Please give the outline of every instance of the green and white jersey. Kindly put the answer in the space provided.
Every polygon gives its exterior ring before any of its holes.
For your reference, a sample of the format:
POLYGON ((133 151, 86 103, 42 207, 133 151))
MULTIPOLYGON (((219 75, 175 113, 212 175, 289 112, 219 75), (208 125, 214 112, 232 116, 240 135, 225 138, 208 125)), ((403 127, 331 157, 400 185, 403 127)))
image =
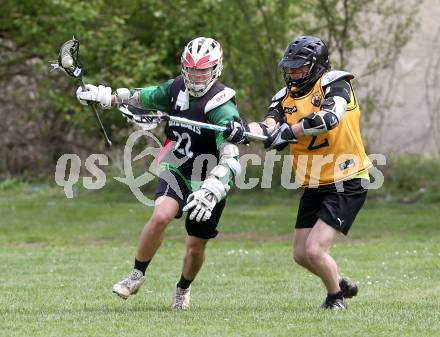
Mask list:
MULTIPOLYGON (((232 121, 240 118, 234 98, 236 92, 217 81, 204 96, 197 98, 190 96, 187 91, 182 77, 178 76, 177 78, 166 82, 161 85, 143 88, 140 92, 140 104, 147 109, 156 109, 174 115, 197 121, 219 125, 226 126, 232 121)), ((199 182, 203 181, 208 173, 218 162, 220 148, 225 141, 222 133, 193 126, 168 121, 165 128, 166 137, 163 148, 159 156, 161 169, 174 171, 185 179, 191 186, 191 190, 196 189, 199 182)), ((231 172, 229 180, 233 178, 231 172)))

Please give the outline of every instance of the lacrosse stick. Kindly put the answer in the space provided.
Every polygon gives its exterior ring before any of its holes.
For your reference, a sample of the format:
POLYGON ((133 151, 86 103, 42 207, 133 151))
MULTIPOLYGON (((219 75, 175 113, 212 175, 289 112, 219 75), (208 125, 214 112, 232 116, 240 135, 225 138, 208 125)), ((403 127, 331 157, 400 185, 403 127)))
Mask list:
MULTIPOLYGON (((171 116, 161 111, 149 109, 144 109, 128 104, 122 104, 118 106, 119 111, 128 119, 136 123, 145 130, 150 130, 156 128, 161 121, 172 121, 177 123, 199 127, 205 129, 221 132, 225 131, 227 128, 223 126, 207 123, 192 120, 185 118, 175 116, 171 116)), ((264 141, 268 138, 266 136, 249 132, 245 132, 244 134, 247 138, 264 141)))
MULTIPOLYGON (((58 58, 57 63, 53 63, 51 64, 54 70, 56 69, 64 71, 68 75, 80 81, 80 83, 83 90, 86 90, 85 84, 83 78, 83 67, 80 61, 79 56, 79 41, 74 38, 65 42, 60 48, 58 54, 58 58)), ((103 134, 107 146, 111 146, 113 144, 108 137, 98 113, 95 104, 89 104, 92 110, 94 116, 102 134, 103 134)))

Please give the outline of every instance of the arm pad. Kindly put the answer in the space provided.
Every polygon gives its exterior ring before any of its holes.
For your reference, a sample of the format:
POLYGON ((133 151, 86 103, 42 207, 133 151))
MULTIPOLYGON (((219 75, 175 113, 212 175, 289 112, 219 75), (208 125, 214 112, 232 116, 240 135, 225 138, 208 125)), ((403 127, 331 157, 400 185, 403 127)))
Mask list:
POLYGON ((320 114, 314 113, 304 118, 302 122, 302 126, 304 135, 309 136, 315 136, 320 134, 325 133, 337 126, 339 122, 336 116, 332 112, 324 111, 320 111, 320 114))
POLYGON ((321 107, 322 111, 329 112, 335 115, 339 123, 342 119, 345 113, 347 105, 347 101, 343 98, 339 96, 333 96, 335 97, 330 97, 325 99, 321 107))
POLYGON ((347 101, 343 98, 338 96, 334 96, 325 99, 322 105, 322 109, 319 113, 314 113, 304 118, 302 122, 303 131, 306 136, 313 136, 325 133, 337 127, 345 114, 345 110, 347 105, 347 101))
POLYGON ((220 150, 220 154, 219 165, 226 167, 226 168, 232 172, 235 177, 241 173, 241 167, 237 159, 238 159, 239 155, 239 150, 237 146, 233 144, 228 143, 224 143, 221 147, 220 150))
POLYGON ((228 143, 222 145, 220 151, 220 155, 219 164, 212 169, 209 173, 207 179, 205 179, 202 185, 202 188, 206 189, 213 193, 217 199, 219 201, 225 197, 230 188, 229 183, 232 176, 240 175, 241 171, 241 167, 237 159, 239 154, 238 146, 228 143))

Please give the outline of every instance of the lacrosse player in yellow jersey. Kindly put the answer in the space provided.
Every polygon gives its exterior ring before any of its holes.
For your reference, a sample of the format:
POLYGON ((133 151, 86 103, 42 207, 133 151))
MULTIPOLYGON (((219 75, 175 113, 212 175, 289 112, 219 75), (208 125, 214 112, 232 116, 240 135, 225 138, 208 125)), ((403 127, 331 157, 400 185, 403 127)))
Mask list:
POLYGON ((292 156, 296 182, 305 187, 299 206, 294 233, 294 261, 322 279, 327 291, 327 296, 322 307, 328 309, 345 309, 347 305, 345 299, 355 296, 358 291, 357 285, 352 281, 341 278, 336 263, 329 253, 332 244, 338 232, 347 234, 366 198, 369 176, 367 171, 371 163, 365 152, 360 133, 360 109, 350 82, 355 76, 345 71, 330 70, 330 66, 327 47, 320 38, 312 36, 299 36, 288 45, 278 66, 283 70, 286 86, 273 97, 268 112, 263 122, 246 124, 232 121, 224 133, 226 140, 237 144, 248 142, 243 132, 250 131, 269 136, 264 146, 268 149, 281 150, 290 144, 290 152, 292 156))

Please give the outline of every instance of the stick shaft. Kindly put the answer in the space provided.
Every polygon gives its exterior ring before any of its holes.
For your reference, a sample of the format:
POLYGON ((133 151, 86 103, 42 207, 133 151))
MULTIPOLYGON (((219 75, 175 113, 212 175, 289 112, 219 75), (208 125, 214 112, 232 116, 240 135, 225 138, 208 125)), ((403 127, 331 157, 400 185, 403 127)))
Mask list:
MULTIPOLYGON (((222 132, 226 130, 226 127, 213 124, 196 121, 180 117, 175 116, 171 116, 165 113, 154 110, 154 112, 159 113, 156 117, 160 120, 170 120, 182 124, 200 127, 200 128, 207 129, 215 131, 222 132)), ((244 132, 246 136, 251 139, 265 141, 268 137, 263 135, 247 132, 244 132)), ((118 108, 124 115, 129 116, 137 116, 131 112, 127 107, 123 106, 119 106, 118 108)), ((155 117, 155 115, 150 115, 146 114, 146 116, 155 117)), ((141 116, 143 115, 138 115, 141 116)))
MULTIPOLYGON (((92 111, 93 114, 96 120, 101 132, 103 135, 107 146, 112 146, 112 143, 109 138, 107 134, 100 118, 97 110, 95 105, 92 103, 88 105, 91 107, 92 111)), ((85 83, 81 76, 80 80, 82 89, 85 90, 86 90, 85 83)))
MULTIPOLYGON (((206 123, 195 121, 180 117, 172 116, 168 116, 165 118, 179 123, 195 126, 201 127, 202 128, 220 132, 226 131, 226 127, 213 124, 206 123)), ((260 140, 265 141, 267 138, 267 136, 262 135, 249 132, 245 132, 245 136, 246 136, 251 139, 260 140)))

